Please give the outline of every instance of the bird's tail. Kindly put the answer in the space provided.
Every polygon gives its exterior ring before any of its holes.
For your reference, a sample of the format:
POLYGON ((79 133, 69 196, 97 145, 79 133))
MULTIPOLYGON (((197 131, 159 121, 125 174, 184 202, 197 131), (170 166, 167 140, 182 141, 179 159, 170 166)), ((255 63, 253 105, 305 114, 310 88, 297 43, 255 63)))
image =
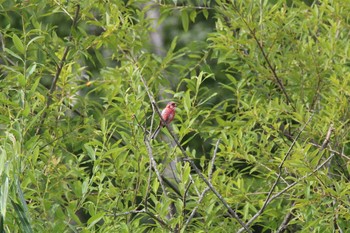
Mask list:
POLYGON ((154 132, 152 136, 151 135, 151 139, 154 139, 158 134, 161 128, 161 126, 160 124, 154 132))
POLYGON ((160 128, 160 124, 158 127, 154 132, 151 137, 151 139, 155 139, 157 136, 159 132, 161 127, 160 128))

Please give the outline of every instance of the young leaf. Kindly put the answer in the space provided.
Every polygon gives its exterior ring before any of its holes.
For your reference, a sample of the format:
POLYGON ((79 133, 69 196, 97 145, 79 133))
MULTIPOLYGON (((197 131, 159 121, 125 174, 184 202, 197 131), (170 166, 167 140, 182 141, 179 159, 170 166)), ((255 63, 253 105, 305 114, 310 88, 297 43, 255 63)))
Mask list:
POLYGON ((188 14, 186 10, 182 10, 181 13, 181 18, 183 27, 185 32, 187 32, 189 28, 189 18, 188 14))
POLYGON ((17 50, 22 54, 24 54, 25 50, 24 46, 22 42, 19 37, 15 34, 14 34, 12 38, 12 40, 17 50))

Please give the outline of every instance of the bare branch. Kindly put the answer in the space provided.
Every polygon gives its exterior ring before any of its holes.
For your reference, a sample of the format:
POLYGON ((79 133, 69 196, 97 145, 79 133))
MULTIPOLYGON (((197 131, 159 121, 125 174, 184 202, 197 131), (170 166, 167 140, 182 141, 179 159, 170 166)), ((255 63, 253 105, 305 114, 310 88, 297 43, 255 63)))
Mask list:
POLYGON ((287 158, 290 154, 295 145, 301 134, 304 130, 305 128, 311 120, 314 114, 312 113, 307 122, 306 122, 298 133, 288 150, 281 162, 279 166, 279 171, 278 176, 271 188, 267 197, 264 204, 259 211, 261 213, 263 212, 272 194, 272 193, 277 185, 282 174, 282 169, 285 162, 287 158))
MULTIPOLYGON (((70 48, 70 44, 69 42, 71 42, 73 37, 72 36, 72 32, 73 30, 76 26, 79 18, 80 6, 81 5, 77 4, 75 14, 75 16, 73 20, 72 26, 69 37, 68 36, 68 43, 65 48, 61 59, 59 63, 56 67, 56 72, 52 83, 49 91, 48 96, 46 103, 46 108, 47 108, 51 105, 52 101, 53 96, 52 98, 53 93, 56 88, 56 85, 64 65, 66 61, 66 58, 68 54, 70 48)), ((41 118, 41 120, 39 126, 36 131, 36 133, 37 135, 40 131, 41 126, 43 123, 46 117, 47 113, 45 112, 44 112, 41 118)))
POLYGON ((329 144, 331 135, 334 129, 333 126, 333 124, 330 124, 329 128, 327 132, 326 137, 324 141, 321 146, 321 151, 325 149, 327 146, 329 144))
MULTIPOLYGON (((65 48, 63 55, 60 62, 57 66, 56 73, 50 88, 49 97, 47 102, 47 106, 48 108, 51 103, 52 99, 52 95, 56 87, 57 82, 67 57, 70 47, 68 44, 65 48)), ((76 27, 79 16, 80 9, 80 5, 78 4, 75 12, 75 16, 73 20, 72 27, 73 28, 75 28, 76 27)), ((68 38, 68 42, 71 42, 72 40, 72 29, 68 38)))
MULTIPOLYGON (((292 219, 293 215, 293 209, 291 210, 285 215, 284 219, 278 229, 276 233, 282 233, 287 227, 289 223, 292 219)), ((291 207, 293 208, 295 205, 295 201, 293 201, 291 207)))
MULTIPOLYGON (((184 225, 182 230, 185 230, 196 213, 199 206, 203 199, 204 199, 205 195, 211 189, 208 187, 206 187, 200 195, 198 201, 197 200, 197 205, 192 211, 189 217, 186 221, 184 225)), ((214 168, 214 164, 216 157, 217 152, 220 141, 220 139, 219 139, 216 144, 215 147, 212 160, 211 161, 211 165, 208 171, 208 177, 209 181, 211 181, 214 168)))
POLYGON ((208 170, 208 177, 209 181, 211 181, 214 168, 214 164, 216 157, 218 148, 220 141, 220 139, 218 139, 217 143, 216 143, 213 155, 211 162, 211 165, 209 169, 208 170))
POLYGON ((246 223, 248 227, 258 216, 259 216, 263 213, 269 202, 270 203, 272 199, 272 194, 278 183, 282 175, 282 169, 285 162, 287 158, 290 154, 295 145, 301 134, 304 130, 305 128, 311 120, 314 114, 315 113, 312 113, 307 121, 302 127, 295 138, 284 157, 283 158, 278 168, 279 168, 279 170, 277 178, 274 183, 271 187, 269 192, 267 196, 263 205, 257 213, 246 223))
POLYGON ((145 142, 149 157, 150 161, 151 164, 153 169, 154 169, 157 176, 158 181, 159 181, 162 188, 162 190, 165 196, 167 196, 165 186, 162 178, 159 171, 158 171, 156 162, 153 156, 153 152, 148 140, 144 140, 145 142))
POLYGON ((204 198, 206 193, 211 190, 210 189, 209 187, 206 187, 203 191, 199 197, 198 201, 197 202, 197 206, 194 207, 190 215, 186 221, 182 229, 183 230, 185 230, 188 226, 191 221, 195 215, 198 209, 200 204, 204 198))
MULTIPOLYGON (((322 163, 318 166, 311 172, 305 175, 298 179, 294 182, 279 192, 271 196, 271 198, 267 201, 266 205, 283 194, 296 185, 303 180, 311 176, 323 167, 333 158, 334 154, 333 152, 329 158, 328 158, 322 163)), ((259 211, 245 224, 248 226, 257 218, 259 217, 261 213, 260 214, 259 211)), ((236 233, 238 233, 242 232, 246 229, 242 228, 236 233)))
POLYGON ((144 213, 147 211, 143 209, 141 210, 133 210, 121 213, 118 213, 108 214, 105 216, 110 216, 117 217, 131 214, 144 213))
MULTIPOLYGON (((322 144, 320 148, 319 153, 323 152, 323 151, 327 146, 329 144, 331 135, 334 129, 333 126, 333 124, 330 124, 329 128, 326 135, 325 139, 322 144)), ((318 165, 319 165, 323 157, 323 154, 322 154, 317 164, 318 165)))
MULTIPOLYGON (((334 150, 330 148, 324 148, 326 149, 330 152, 341 156, 342 157, 348 160, 350 160, 350 157, 341 152, 334 150)), ((322 148, 322 145, 321 145, 314 143, 311 142, 310 144, 316 147, 321 148, 322 148)))
POLYGON ((294 109, 292 110, 296 110, 295 106, 292 103, 291 99, 287 93, 286 89, 281 79, 277 74, 275 67, 272 64, 266 53, 264 48, 262 44, 257 37, 254 29, 250 27, 250 26, 245 18, 241 13, 234 3, 233 6, 234 9, 240 17, 241 19, 248 29, 250 33, 250 34, 253 38, 258 46, 258 47, 262 54, 264 59, 266 62, 272 74, 280 89, 284 95, 288 104, 294 109))

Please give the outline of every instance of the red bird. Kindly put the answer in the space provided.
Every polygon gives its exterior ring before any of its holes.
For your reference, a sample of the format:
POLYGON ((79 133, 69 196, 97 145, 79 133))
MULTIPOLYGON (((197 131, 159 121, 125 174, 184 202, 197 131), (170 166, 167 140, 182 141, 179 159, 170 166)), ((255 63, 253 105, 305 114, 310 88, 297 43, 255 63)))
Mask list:
POLYGON ((161 120, 158 127, 157 128, 151 137, 151 139, 154 139, 157 135, 159 132, 161 128, 162 127, 166 126, 163 124, 170 124, 173 119, 174 119, 175 115, 176 103, 174 102, 169 102, 166 106, 162 111, 161 114, 161 118, 162 116, 163 121, 161 120), (164 123, 163 122, 164 120, 164 123))

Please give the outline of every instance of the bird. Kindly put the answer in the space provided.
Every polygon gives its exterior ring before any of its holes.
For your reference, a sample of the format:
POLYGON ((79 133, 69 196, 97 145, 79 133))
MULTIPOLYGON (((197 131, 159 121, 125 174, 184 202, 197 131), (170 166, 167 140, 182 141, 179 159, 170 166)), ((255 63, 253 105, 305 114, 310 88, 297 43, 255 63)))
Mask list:
POLYGON ((166 106, 163 110, 162 109, 161 116, 162 120, 161 118, 159 125, 151 137, 151 139, 154 139, 158 134, 161 128, 165 126, 165 124, 167 125, 171 123, 175 116, 176 103, 171 101, 166 106))

